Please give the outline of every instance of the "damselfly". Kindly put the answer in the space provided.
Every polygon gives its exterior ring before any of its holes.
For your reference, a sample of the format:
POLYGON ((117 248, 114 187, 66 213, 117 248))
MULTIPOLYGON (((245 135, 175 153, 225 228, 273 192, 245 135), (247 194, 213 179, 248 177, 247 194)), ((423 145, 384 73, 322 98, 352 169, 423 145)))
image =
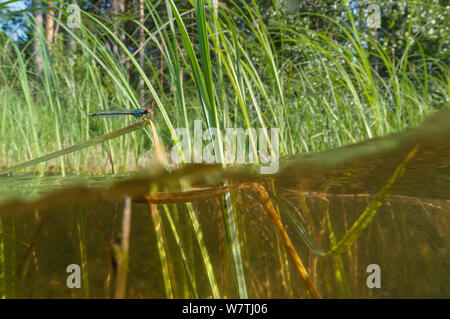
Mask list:
POLYGON ((153 114, 153 111, 149 109, 137 109, 133 110, 102 110, 96 113, 90 113, 87 115, 93 117, 97 116, 110 117, 115 117, 127 115, 132 115, 138 118, 149 116, 153 114))

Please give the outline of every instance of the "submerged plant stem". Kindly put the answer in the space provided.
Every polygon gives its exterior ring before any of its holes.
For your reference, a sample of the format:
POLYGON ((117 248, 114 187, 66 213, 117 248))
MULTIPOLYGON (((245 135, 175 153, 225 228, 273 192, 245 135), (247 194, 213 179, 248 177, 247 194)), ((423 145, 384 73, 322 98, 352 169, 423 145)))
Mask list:
POLYGON ((376 214, 379 208, 389 194, 392 188, 398 180, 398 179, 402 177, 406 169, 406 167, 414 158, 420 146, 416 145, 409 153, 401 164, 396 169, 393 175, 389 181, 380 191, 375 198, 367 207, 363 213, 339 242, 339 243, 330 249, 324 256, 333 256, 341 254, 351 245, 354 243, 376 214))
POLYGON ((124 202, 124 207, 123 212, 122 223, 121 244, 119 249, 117 249, 116 254, 117 271, 115 287, 115 299, 121 299, 125 298, 126 292, 126 285, 128 268, 129 254, 129 243, 131 224, 131 198, 128 196, 126 196, 124 202))
POLYGON ((4 254, 3 231, 2 220, 0 217, 0 299, 4 299, 6 294, 4 289, 5 285, 4 286, 5 280, 4 282, 5 275, 4 264, 5 266, 4 259, 5 261, 4 254))
POLYGON ((157 204, 169 203, 190 202, 207 199, 213 196, 219 196, 232 190, 248 188, 252 189, 258 196, 262 202, 266 213, 271 217, 272 222, 277 228, 280 233, 281 237, 289 255, 293 261, 296 269, 304 282, 310 294, 314 298, 321 298, 321 297, 317 289, 312 282, 296 251, 277 214, 276 213, 270 198, 265 189, 261 184, 255 183, 242 183, 244 184, 233 185, 208 189, 204 189, 185 192, 174 193, 156 194, 147 195, 145 198, 135 198, 135 202, 159 203, 157 204))
POLYGON ((311 280, 307 271, 304 266, 293 245, 289 237, 282 224, 280 219, 276 213, 271 200, 267 192, 263 186, 257 183, 253 183, 251 187, 253 191, 257 194, 262 203, 266 213, 268 214, 272 221, 272 222, 277 228, 283 240, 283 242, 288 253, 294 263, 296 269, 306 286, 312 298, 320 299, 321 297, 317 289, 311 280))
POLYGON ((172 299, 173 297, 172 286, 170 278, 169 268, 166 253, 166 249, 164 243, 164 238, 162 226, 162 222, 161 217, 156 204, 149 204, 150 212, 155 228, 155 232, 156 234, 158 251, 161 263, 163 279, 164 283, 166 298, 172 299))

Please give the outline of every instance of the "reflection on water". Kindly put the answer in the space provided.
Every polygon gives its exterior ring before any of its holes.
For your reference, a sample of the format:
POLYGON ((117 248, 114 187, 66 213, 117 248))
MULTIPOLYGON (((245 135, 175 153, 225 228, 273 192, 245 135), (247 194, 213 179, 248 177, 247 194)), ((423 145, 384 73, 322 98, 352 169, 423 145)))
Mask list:
MULTIPOLYGON (((0 296, 24 298, 46 297, 51 298, 74 297, 113 298, 117 271, 117 248, 121 242, 123 202, 124 194, 139 198, 151 191, 179 190, 179 179, 196 187, 217 185, 226 177, 230 185, 257 181, 263 183, 284 226, 313 282, 323 297, 382 298, 450 298, 449 218, 450 206, 450 112, 439 115, 420 128, 406 133, 332 151, 284 160, 280 174, 263 179, 247 171, 223 171, 218 167, 192 166, 171 174, 160 171, 131 178, 126 176, 84 179, 88 185, 55 192, 63 186, 79 183, 79 179, 57 178, 0 178, 0 189, 5 197, 6 191, 35 201, 2 202, 0 209, 0 296), (419 151, 374 218, 353 245, 338 257, 317 256, 300 233, 306 230, 308 236, 323 251, 330 250, 331 241, 341 239, 391 177, 396 168, 415 145, 420 145, 419 151), (69 289, 66 284, 69 274, 65 270, 69 264, 78 264, 81 270, 81 289, 69 289), (381 273, 381 288, 367 288, 367 278, 372 274, 366 271, 370 264, 379 265, 381 273)), ((126 296, 132 298, 167 298, 212 297, 211 280, 205 270, 206 259, 198 245, 205 245, 215 283, 222 298, 237 297, 233 261, 221 197, 212 194, 199 200, 193 195, 183 201, 193 201, 192 205, 203 239, 201 244, 185 202, 159 204, 156 216, 146 203, 134 202, 132 206, 131 228, 126 296)), ((304 284, 295 269, 271 220, 264 212, 263 204, 250 188, 231 190, 236 217, 247 288, 250 298, 310 298, 304 284)))
POLYGON ((126 174, 103 176, 82 176, 78 175, 66 176, 50 176, 40 177, 27 173, 14 175, 14 178, 6 177, 0 177, 0 204, 3 203, 12 197, 16 197, 25 198, 29 200, 38 198, 46 194, 69 187, 73 185, 83 185, 91 187, 104 187, 109 185, 114 182, 126 179, 131 175, 126 174))

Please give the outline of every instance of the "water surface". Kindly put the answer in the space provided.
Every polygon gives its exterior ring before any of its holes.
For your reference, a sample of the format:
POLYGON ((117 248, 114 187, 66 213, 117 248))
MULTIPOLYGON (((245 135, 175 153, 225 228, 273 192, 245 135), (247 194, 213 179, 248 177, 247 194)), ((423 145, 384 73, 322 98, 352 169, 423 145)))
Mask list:
MULTIPOLYGON (((280 172, 272 176, 259 176, 251 168, 224 170, 216 166, 193 165, 170 174, 157 168, 131 175, 95 177, 45 177, 17 176, 0 178, 1 265, 0 270, 0 296, 22 298, 108 298, 114 295, 116 269, 114 249, 120 241, 124 195, 141 198, 150 191, 180 192, 180 181, 193 187, 216 187, 226 178, 231 186, 256 181, 264 186, 312 280, 323 297, 378 298, 450 298, 449 222, 450 204, 450 112, 444 112, 432 118, 420 127, 403 133, 321 153, 282 159, 280 172), (318 256, 305 241, 305 235, 322 251, 331 248, 330 235, 340 240, 388 181, 405 156, 418 144, 420 149, 403 176, 396 184, 376 215, 355 243, 339 257, 318 256), (71 264, 80 265, 83 277, 81 289, 68 289, 66 267, 71 264), (381 288, 367 288, 367 267, 372 264, 380 265, 381 273, 381 288)), ((159 205, 156 216, 146 203, 134 202, 132 208, 129 266, 126 296, 132 298, 207 298, 213 295, 205 269, 205 263, 186 203, 159 205)), ((249 188, 230 191, 234 204, 247 288, 250 298, 309 298, 305 286, 295 270, 279 236, 270 219, 264 212, 261 200, 249 188)), ((201 200, 190 198, 197 218, 220 294, 224 298, 237 297, 231 253, 220 197, 212 195, 201 200)))

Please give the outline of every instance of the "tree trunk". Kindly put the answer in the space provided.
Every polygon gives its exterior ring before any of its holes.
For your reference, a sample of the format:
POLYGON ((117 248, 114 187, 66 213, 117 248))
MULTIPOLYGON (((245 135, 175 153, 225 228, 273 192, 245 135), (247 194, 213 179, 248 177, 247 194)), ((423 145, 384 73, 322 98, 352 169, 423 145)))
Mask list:
MULTIPOLYGON (((119 22, 119 17, 124 14, 125 10, 125 0, 111 0, 111 15, 113 20, 114 26, 114 30, 115 36, 121 40, 121 42, 125 43, 125 36, 123 30, 121 30, 122 23, 119 22)), ((125 59, 124 54, 121 49, 119 51, 119 46, 117 42, 113 40, 113 52, 115 56, 119 56, 122 63, 125 59)))
POLYGON ((49 50, 51 50, 54 34, 55 27, 54 22, 53 16, 54 12, 54 9, 50 9, 50 6, 48 6, 48 9, 45 15, 45 36, 47 45, 49 50))
POLYGON ((57 18, 58 22, 55 27, 54 32, 54 42, 55 44, 57 40, 57 36, 59 31, 60 23, 62 15, 63 10, 62 9, 62 5, 60 5, 59 8, 58 16, 57 18))
POLYGON ((43 66, 42 57, 39 51, 39 46, 42 45, 41 40, 40 32, 39 27, 40 29, 43 25, 43 19, 42 6, 39 0, 33 0, 32 4, 35 9, 34 14, 36 21, 36 25, 34 30, 33 53, 38 71, 40 73, 44 72, 43 71, 43 66))

